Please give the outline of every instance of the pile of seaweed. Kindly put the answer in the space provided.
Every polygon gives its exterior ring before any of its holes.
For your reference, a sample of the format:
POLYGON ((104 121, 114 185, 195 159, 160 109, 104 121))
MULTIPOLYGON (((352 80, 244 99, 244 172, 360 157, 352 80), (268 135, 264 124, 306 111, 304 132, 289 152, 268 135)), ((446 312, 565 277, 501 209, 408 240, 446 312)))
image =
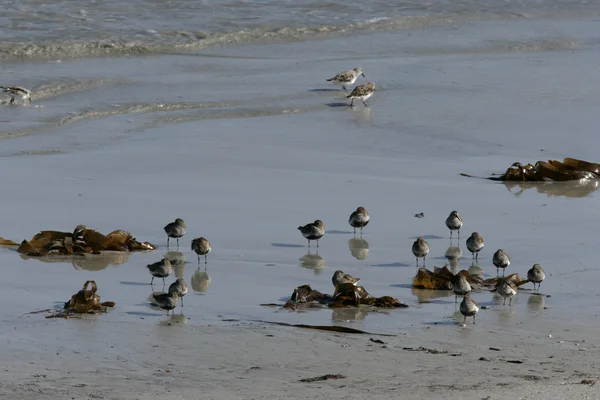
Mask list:
POLYGON ((537 161, 534 165, 530 164, 523 165, 519 162, 513 163, 503 175, 489 177, 488 179, 499 181, 516 181, 529 182, 556 181, 591 180, 600 178, 600 164, 566 157, 562 162, 557 160, 537 161))
POLYGON ((116 230, 106 235, 82 225, 78 225, 72 233, 68 232, 52 231, 42 231, 33 236, 31 240, 24 240, 19 246, 17 250, 20 254, 35 257, 50 255, 69 255, 100 254, 104 250, 121 252, 134 251, 146 251, 156 249, 156 246, 147 242, 139 242, 128 232, 124 230, 116 230))
POLYGON ((520 279, 518 273, 514 273, 504 277, 495 277, 484 280, 479 276, 470 274, 467 270, 462 270, 455 274, 450 271, 446 266, 439 268, 435 267, 433 272, 421 266, 413 280, 413 288, 418 289, 443 290, 452 290, 453 286, 452 282, 458 274, 464 275, 474 291, 488 290, 494 291, 499 280, 505 280, 513 282, 517 287, 522 286, 530 281, 520 279))

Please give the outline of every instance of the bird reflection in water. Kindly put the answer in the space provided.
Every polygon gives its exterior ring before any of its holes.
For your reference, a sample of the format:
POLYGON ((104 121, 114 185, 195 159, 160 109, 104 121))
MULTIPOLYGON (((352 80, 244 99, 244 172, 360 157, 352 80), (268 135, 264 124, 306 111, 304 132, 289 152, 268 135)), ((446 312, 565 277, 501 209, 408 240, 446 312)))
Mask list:
POLYGON ((528 300, 527 305, 530 310, 543 310, 545 306, 545 296, 541 295, 533 294, 531 295, 530 295, 528 300))
POLYGON ((453 246, 452 242, 446 251, 445 256, 449 263, 449 270, 455 275, 458 271, 459 260, 462 258, 462 251, 459 246, 453 246))
POLYGON ((193 290, 198 293, 205 293, 208 289, 212 280, 206 271, 201 271, 198 268, 193 274, 191 278, 191 285, 193 290))
POLYGON ((479 266, 477 262, 474 262, 468 269, 469 275, 483 279, 483 275, 484 273, 483 268, 479 266))
POLYGON ((368 314, 371 307, 341 307, 339 308, 334 308, 332 311, 332 321, 338 323, 340 322, 364 320, 368 314))
POLYGON ((186 260, 185 256, 182 252, 176 251, 167 251, 163 257, 169 260, 171 264, 174 274, 176 278, 184 278, 184 265, 186 260))
POLYGON ((412 288, 411 292, 417 299, 418 303, 433 303, 436 299, 448 297, 453 296, 453 292, 450 290, 440 290, 422 289, 412 288))
POLYGON ((600 181, 596 179, 584 179, 579 180, 560 182, 524 182, 506 181, 502 182, 510 193, 512 193, 515 197, 519 197, 526 190, 534 188, 538 193, 547 195, 547 197, 559 197, 561 196, 575 198, 580 198, 588 196, 600 187, 600 181))
POLYGON ((303 256, 299 259, 300 263, 300 267, 314 270, 315 275, 319 275, 323 270, 325 266, 325 260, 318 253, 313 253, 309 252, 303 256))
POLYGON ((362 238, 352 238, 348 240, 348 246, 352 256, 358 260, 364 260, 368 257, 369 251, 369 245, 368 241, 362 238))

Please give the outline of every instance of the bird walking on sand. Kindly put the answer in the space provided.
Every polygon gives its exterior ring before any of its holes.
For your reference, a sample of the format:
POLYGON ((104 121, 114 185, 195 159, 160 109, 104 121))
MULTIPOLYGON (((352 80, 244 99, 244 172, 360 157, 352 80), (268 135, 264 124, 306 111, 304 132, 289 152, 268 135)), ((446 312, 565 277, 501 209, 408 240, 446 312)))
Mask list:
POLYGON ((355 286, 357 286, 357 284, 360 280, 360 278, 356 278, 348 274, 346 274, 341 270, 336 270, 332 278, 332 282, 334 286, 335 287, 336 287, 341 284, 350 283, 354 285, 355 286))
POLYGON ((504 298, 504 306, 508 297, 509 299, 509 307, 512 301, 512 297, 517 293, 517 288, 513 281, 506 279, 501 279, 497 282, 496 287, 498 294, 504 298))
POLYGON ((177 246, 179 246, 179 241, 178 243, 179 238, 185 235, 186 231, 186 226, 184 222, 181 218, 177 218, 175 221, 168 224, 163 228, 168 237, 167 241, 167 245, 169 248, 169 242, 170 238, 177 238, 177 246))
POLYGON ((205 258, 205 265, 207 262, 207 255, 211 250, 211 246, 209 241, 203 237, 198 238, 194 239, 191 242, 191 250, 193 250, 198 256, 198 263, 200 263, 200 257, 202 254, 205 258))
POLYGON ((147 267, 152 276, 151 286, 155 277, 163 279, 163 285, 165 284, 164 279, 169 276, 172 272, 172 266, 169 260, 164 258, 160 261, 156 262, 152 264, 147 265, 147 267))
POLYGON ((325 228, 324 223, 320 220, 316 220, 312 223, 310 223, 303 226, 299 226, 298 228, 305 239, 306 238, 308 241, 308 247, 310 247, 310 240, 317 240, 317 247, 319 247, 319 239, 323 237, 325 233, 325 228))
POLYGON ((154 300, 158 306, 162 309, 167 310, 167 317, 170 310, 174 310, 177 305, 179 300, 179 296, 175 289, 171 290, 171 286, 168 293, 163 293, 153 294, 154 300))
POLYGON ((466 324, 467 317, 472 316, 473 318, 473 324, 475 324, 475 316, 479 309, 478 305, 475 301, 471 299, 471 291, 466 292, 462 301, 460 304, 459 309, 461 313, 464 317, 463 325, 466 324))
POLYGON ((473 232, 470 237, 466 240, 466 245, 468 250, 472 253, 473 257, 473 258, 478 260, 478 254, 482 249, 484 246, 484 240, 477 232, 473 232))
POLYGON ((502 249, 499 249, 494 253, 493 258, 493 264, 496 266, 497 270, 497 275, 499 275, 499 269, 503 269, 503 277, 505 274, 505 269, 509 266, 511 262, 510 258, 506 252, 502 249))
POLYGON ((458 212, 459 211, 453 210, 447 218, 445 222, 446 226, 450 229, 451 234, 450 238, 452 238, 452 234, 454 230, 458 230, 457 234, 459 239, 460 239, 460 230, 463 225, 463 221, 461 217, 458 212))
POLYGON ((423 266, 425 263, 425 259, 428 254, 430 250, 430 248, 428 244, 423 237, 418 237, 416 241, 413 243, 412 247, 412 251, 415 257, 416 257, 417 266, 418 268, 418 262, 419 258, 423 258, 423 266))
POLYGON ((339 73, 333 77, 327 80, 328 82, 332 82, 343 87, 344 91, 347 91, 346 85, 352 85, 360 75, 366 78, 362 68, 358 67, 357 68, 339 73))
POLYGON ((369 105, 365 102, 374 94, 375 90, 375 86, 374 82, 369 82, 366 84, 356 86, 350 94, 345 97, 350 98, 351 102, 350 107, 353 107, 353 103, 354 99, 358 99, 362 101, 365 106, 369 105))
POLYGON ((23 87, 17 86, 0 86, 0 90, 1 88, 3 93, 11 97, 10 104, 14 104, 17 98, 23 101, 27 100, 31 104, 31 91, 23 87))
POLYGON ((534 264, 532 268, 528 271, 527 275, 527 279, 534 284, 534 291, 535 289, 536 284, 537 282, 537 287, 538 293, 542 281, 544 281, 545 277, 545 273, 541 266, 538 264, 534 264))
POLYGON ((186 283, 183 278, 179 278, 169 286, 169 292, 175 291, 181 300, 181 304, 183 308, 183 297, 187 294, 188 290, 188 287, 186 283))
POLYGON ((356 228, 360 228, 361 235, 364 228, 370 221, 370 217, 368 211, 363 207, 357 207, 356 211, 352 212, 349 218, 349 223, 354 229, 354 234, 356 234, 356 228))
POLYGON ((471 286, 464 274, 458 273, 451 280, 453 293, 455 294, 455 303, 457 303, 458 296, 464 296, 472 290, 471 286))

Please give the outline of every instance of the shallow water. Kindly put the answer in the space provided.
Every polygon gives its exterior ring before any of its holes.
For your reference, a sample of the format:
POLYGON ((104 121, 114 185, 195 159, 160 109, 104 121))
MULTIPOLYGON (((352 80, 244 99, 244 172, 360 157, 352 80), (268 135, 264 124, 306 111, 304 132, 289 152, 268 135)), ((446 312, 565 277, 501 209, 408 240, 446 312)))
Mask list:
MULTIPOLYGON (((459 176, 461 172, 482 176, 502 171, 513 162, 567 157, 596 160, 596 128, 599 124, 598 63, 597 20, 506 20, 450 24, 415 30, 355 33, 315 41, 257 44, 206 49, 190 54, 84 59, 70 61, 3 64, 6 79, 34 88, 34 104, 29 107, 0 107, 0 155, 3 214, 2 236, 20 241, 43 229, 71 230, 81 222, 105 233, 124 227, 136 237, 162 246, 154 252, 48 262, 21 258, 13 249, 0 249, 0 264, 5 266, 0 301, 8 305, 0 314, 0 336, 13 337, 13 327, 61 323, 23 314, 64 302, 88 279, 96 279, 102 299, 116 301, 117 307, 97 320, 133 324, 164 324, 165 313, 148 305, 150 275, 144 265, 157 261, 167 252, 162 226, 179 216, 189 227, 179 249, 186 261, 179 272, 191 287, 182 308, 190 326, 234 319, 346 325, 365 330, 398 332, 436 323, 449 330, 461 319, 450 293, 416 292, 409 287, 416 270, 410 247, 417 236, 425 236, 432 249, 427 266, 443 266, 447 247, 459 245, 464 253, 458 268, 469 268, 472 262, 463 242, 472 231, 479 231, 487 242, 478 262, 487 278, 496 275, 490 257, 497 248, 504 248, 513 259, 508 271, 524 276, 533 263, 541 263, 548 276, 541 289, 549 299, 520 292, 506 308, 487 292, 473 295, 476 301, 491 308, 478 313, 478 326, 501 326, 535 332, 554 323, 587 325, 594 314, 595 250, 596 184, 582 188, 571 184, 515 186, 459 176), (283 303, 297 285, 308 284, 321 291, 332 292, 331 276, 337 268, 358 277, 372 295, 392 295, 411 307, 398 310, 315 310, 297 313, 259 305, 263 303, 283 303), (359 64, 379 88, 366 107, 348 108, 342 92, 327 84, 324 79, 359 64), (368 243, 368 257, 357 260, 347 215, 360 204, 368 209, 373 217, 362 238, 368 243), (310 255, 296 227, 318 218, 324 220, 328 231, 316 255, 313 248, 310 255), (205 277, 189 247, 190 239, 205 235, 213 244, 205 277), (451 209, 458 209, 466 220, 460 241, 450 242, 444 221, 451 209)), ((342 24, 363 19, 355 14, 342 24)))

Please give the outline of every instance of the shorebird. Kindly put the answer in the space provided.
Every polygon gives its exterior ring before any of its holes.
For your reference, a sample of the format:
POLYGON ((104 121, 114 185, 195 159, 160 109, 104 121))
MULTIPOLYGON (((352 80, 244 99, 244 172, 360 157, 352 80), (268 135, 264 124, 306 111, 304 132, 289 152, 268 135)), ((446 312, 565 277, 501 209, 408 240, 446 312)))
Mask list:
POLYGON ((459 273, 454 276, 451 282, 453 286, 452 290, 455 295, 455 303, 457 303, 457 299, 459 295, 463 296, 471 291, 471 285, 463 274, 459 273))
POLYGON ((169 292, 175 291, 181 300, 181 304, 183 307, 183 297, 187 294, 188 290, 188 287, 186 283, 183 278, 179 278, 169 286, 169 292))
POLYGON ((497 270, 497 275, 499 275, 499 269, 503 269, 503 277, 505 273, 505 269, 509 266, 511 262, 510 258, 506 252, 502 249, 499 249, 494 253, 493 258, 493 264, 496 266, 497 270))
POLYGON ((11 97, 10 103, 11 105, 15 103, 15 99, 19 98, 19 99, 23 101, 27 100, 31 104, 31 91, 23 87, 17 86, 0 86, 3 93, 11 97))
POLYGON ((170 288, 168 293, 164 293, 154 294, 153 295, 154 300, 158 306, 162 309, 167 310, 167 317, 169 312, 169 311, 173 310, 177 305, 179 300, 179 296, 176 291, 170 288))
POLYGON ((177 246, 179 246, 178 239, 186 234, 186 226, 184 222, 181 218, 177 218, 175 221, 168 224, 163 228, 168 237, 167 242, 167 246, 169 246, 169 242, 170 238, 177 238, 177 246))
POLYGON ((454 230, 458 230, 457 234, 459 239, 460 237, 460 230, 463 225, 463 221, 461 217, 458 212, 459 211, 453 210, 447 218, 445 222, 446 226, 450 229, 451 234, 450 238, 452 238, 452 234, 454 230))
POLYGON ((200 257, 202 254, 205 258, 205 265, 207 262, 207 255, 211 250, 212 249, 209 241, 203 237, 198 238, 194 239, 191 242, 191 250, 193 250, 198 256, 198 263, 200 263, 200 257))
POLYGON ((356 228, 360 228, 362 234, 363 229, 370 221, 370 217, 368 211, 363 207, 357 207, 356 211, 352 212, 349 218, 349 223, 354 229, 354 235, 356 232, 356 228))
POLYGON ((317 247, 319 247, 319 239, 323 237, 325 233, 325 226, 321 220, 316 220, 312 223, 310 223, 303 226, 299 226, 297 230, 300 230, 304 238, 308 239, 308 247, 310 247, 310 240, 317 240, 317 247))
POLYGON ((478 260, 478 254, 484 246, 484 241, 482 237, 476 232, 473 232, 470 237, 466 240, 466 245, 468 250, 472 253, 473 257, 473 258, 478 260))
POLYGON ((513 282, 506 279, 500 279, 496 285, 497 292, 504 298, 504 306, 506 302, 506 298, 509 298, 509 307, 512 301, 512 297, 517 293, 517 288, 513 282))
POLYGON ((358 99, 362 101, 365 106, 367 106, 366 100, 370 98, 374 94, 375 90, 375 86, 374 82, 368 82, 367 84, 361 85, 356 86, 350 94, 345 97, 352 99, 350 106, 352 108, 354 99, 358 99))
POLYGON ((151 286, 155 277, 163 279, 163 285, 165 284, 164 279, 169 276, 172 272, 172 266, 169 260, 164 258, 160 261, 156 262, 152 264, 147 265, 148 270, 152 275, 151 286))
POLYGON ((542 281, 544 281, 545 277, 545 273, 541 266, 538 264, 534 264, 532 268, 528 271, 527 275, 527 279, 534 284, 534 289, 535 291, 536 282, 538 285, 537 289, 539 293, 539 289, 542 281))
POLYGON ((472 315, 473 319, 473 324, 475 324, 475 316, 479 309, 478 305, 475 301, 471 299, 471 291, 466 292, 462 301, 459 308, 461 313, 464 317, 463 324, 466 324, 466 318, 472 315))
POLYGON ((418 262, 419 258, 423 258, 423 266, 425 263, 425 259, 428 254, 430 250, 430 248, 428 244, 423 237, 418 237, 416 241, 413 243, 412 247, 412 251, 414 255, 416 257, 417 265, 418 268, 418 262))
POLYGON ((334 286, 335 287, 336 287, 341 284, 350 283, 354 285, 355 286, 357 286, 357 284, 360 280, 360 278, 356 278, 348 274, 346 274, 341 270, 336 270, 332 278, 332 282, 334 286))
POLYGON ((361 67, 358 67, 351 70, 346 71, 342 72, 331 78, 326 80, 329 82, 332 82, 343 87, 344 91, 347 91, 346 86, 347 85, 355 84, 354 83, 360 74, 361 75, 366 78, 363 71, 361 67))

